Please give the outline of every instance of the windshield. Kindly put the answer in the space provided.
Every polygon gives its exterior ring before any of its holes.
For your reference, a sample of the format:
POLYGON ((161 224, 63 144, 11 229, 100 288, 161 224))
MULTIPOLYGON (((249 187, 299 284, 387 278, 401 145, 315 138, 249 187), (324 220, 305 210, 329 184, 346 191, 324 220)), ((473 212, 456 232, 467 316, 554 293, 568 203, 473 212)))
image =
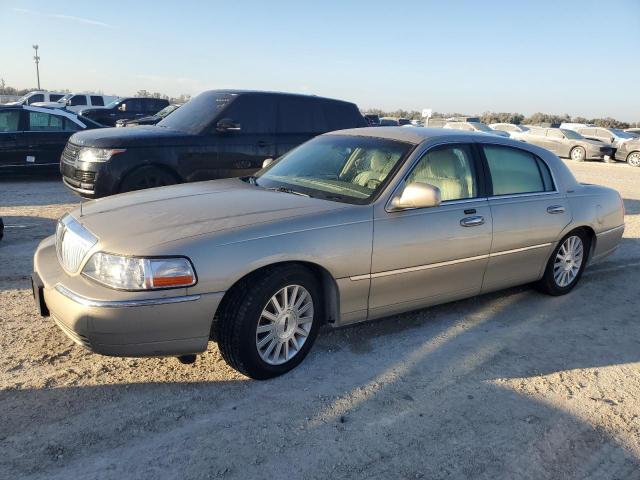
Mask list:
POLYGON ((477 122, 467 122, 474 127, 474 129, 484 132, 492 133, 495 131, 483 123, 477 122))
POLYGON ((111 108, 115 107, 119 102, 120 104, 121 99, 118 98, 105 105, 105 108, 111 108))
POLYGON ((169 105, 161 110, 157 113, 154 115, 163 118, 170 114, 171 113, 178 108, 178 105, 169 105))
POLYGON ((613 128, 609 130, 616 136, 622 139, 628 139, 635 138, 635 136, 629 133, 619 129, 613 128))
POLYGON ((349 203, 366 204, 375 196, 392 177, 392 172, 400 165, 411 149, 413 145, 402 142, 370 137, 328 135, 318 137, 296 148, 256 175, 255 182, 259 187, 291 190, 311 196, 349 203))
POLYGON ((196 134, 202 133, 205 128, 210 125, 218 113, 224 109, 232 99, 236 98, 237 94, 224 93, 213 91, 201 93, 201 94, 193 98, 171 114, 160 121, 157 126, 173 129, 189 133, 196 134))
POLYGON ((580 139, 584 139, 584 137, 580 134, 572 130, 565 129, 561 129, 561 130, 564 134, 566 138, 571 139, 579 140, 580 139))

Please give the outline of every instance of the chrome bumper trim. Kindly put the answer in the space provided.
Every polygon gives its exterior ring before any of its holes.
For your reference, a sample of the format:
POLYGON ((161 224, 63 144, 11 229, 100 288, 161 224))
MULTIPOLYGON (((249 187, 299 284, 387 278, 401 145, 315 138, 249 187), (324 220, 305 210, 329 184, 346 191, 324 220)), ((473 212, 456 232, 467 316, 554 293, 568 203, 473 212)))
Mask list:
POLYGON ((200 299, 200 295, 193 295, 152 299, 113 301, 106 301, 91 299, 78 294, 59 284, 54 287, 56 291, 73 301, 84 306, 90 307, 109 308, 136 307, 169 304, 193 301, 200 299))

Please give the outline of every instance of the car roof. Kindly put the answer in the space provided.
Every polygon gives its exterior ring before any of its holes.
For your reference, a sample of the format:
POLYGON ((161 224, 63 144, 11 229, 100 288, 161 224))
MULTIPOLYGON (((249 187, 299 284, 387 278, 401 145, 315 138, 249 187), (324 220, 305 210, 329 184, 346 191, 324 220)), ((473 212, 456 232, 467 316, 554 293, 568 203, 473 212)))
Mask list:
POLYGON ((285 92, 271 91, 252 90, 234 89, 215 89, 213 90, 209 90, 203 93, 221 93, 241 95, 246 94, 262 94, 282 96, 291 97, 298 97, 315 99, 336 102, 346 103, 351 104, 355 104, 349 101, 337 99, 315 95, 307 94, 285 92))
MULTIPOLYGON (((364 136, 380 138, 418 144, 422 143, 428 140, 440 138, 456 138, 467 141, 471 139, 478 138, 486 139, 488 134, 477 132, 462 131, 458 130, 439 128, 411 127, 369 127, 339 130, 323 134, 326 135, 343 135, 364 136)), ((491 136, 491 138, 504 138, 502 137, 495 137, 491 136)))

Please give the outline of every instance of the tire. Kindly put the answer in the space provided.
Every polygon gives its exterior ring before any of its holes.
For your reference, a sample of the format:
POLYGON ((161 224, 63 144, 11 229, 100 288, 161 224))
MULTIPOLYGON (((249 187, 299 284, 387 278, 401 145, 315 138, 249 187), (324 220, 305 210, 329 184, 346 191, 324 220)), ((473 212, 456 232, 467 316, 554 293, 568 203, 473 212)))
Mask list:
POLYGON ((640 167, 640 151, 636 151, 632 152, 628 155, 626 160, 628 164, 634 167, 640 167))
POLYGON ((542 292, 553 296, 557 296, 567 294, 576 286, 580 279, 587 263, 591 240, 585 232, 581 230, 574 230, 561 239, 550 257, 546 267, 545 272, 541 280, 537 282, 536 287, 542 292), (565 257, 564 252, 571 249, 567 247, 574 245, 581 251, 579 265, 576 265, 576 256, 572 255, 566 260, 561 257, 565 257))
POLYGON ((127 175, 122 182, 120 188, 119 193, 129 192, 149 188, 171 185, 178 183, 176 177, 167 171, 153 166, 146 166, 138 169, 127 175))
POLYGON ((575 161, 579 162, 583 162, 586 158, 586 152, 584 148, 579 146, 578 146, 571 148, 570 154, 570 158, 575 161))
POLYGON ((224 359, 232 368, 254 379, 261 380, 279 376, 293 369, 303 361, 314 343, 323 315, 319 285, 313 274, 306 268, 296 265, 272 268, 262 274, 252 277, 238 285, 229 293, 230 297, 224 301, 216 327, 216 335, 220 351, 224 359), (296 311, 295 304, 303 298, 305 290, 308 295, 311 307, 305 299, 296 311), (275 297, 282 308, 282 313, 278 315, 272 298, 275 297), (283 292, 286 288, 291 301, 288 309, 284 308, 287 304, 283 292), (298 328, 306 333, 306 338, 298 334, 298 328), (284 313, 291 311, 299 312, 305 310, 299 315, 284 313), (270 315, 275 319, 271 320, 263 315, 270 315), (290 355, 287 360, 285 349, 290 355))

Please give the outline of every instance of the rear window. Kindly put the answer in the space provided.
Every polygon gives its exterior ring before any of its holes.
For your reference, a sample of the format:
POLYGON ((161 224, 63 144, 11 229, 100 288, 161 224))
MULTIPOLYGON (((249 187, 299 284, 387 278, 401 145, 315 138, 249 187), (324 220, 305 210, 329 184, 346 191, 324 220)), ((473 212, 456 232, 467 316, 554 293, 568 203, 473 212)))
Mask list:
POLYGON ((541 160, 530 153, 522 150, 509 147, 489 145, 484 145, 483 148, 491 176, 493 191, 493 195, 507 195, 553 191, 553 184, 548 166, 541 160))

